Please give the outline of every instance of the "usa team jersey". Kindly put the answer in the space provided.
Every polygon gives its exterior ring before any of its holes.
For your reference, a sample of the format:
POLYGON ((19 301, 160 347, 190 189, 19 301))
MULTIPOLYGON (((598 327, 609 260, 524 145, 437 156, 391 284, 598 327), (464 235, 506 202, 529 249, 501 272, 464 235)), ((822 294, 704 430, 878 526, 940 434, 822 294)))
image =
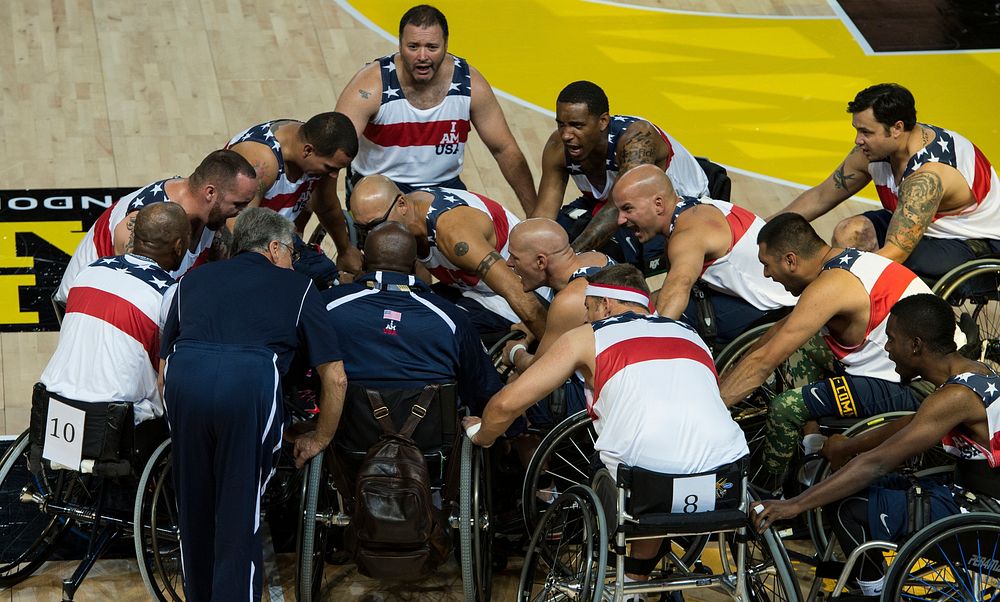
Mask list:
MULTIPOLYGON (((605 182, 603 188, 598 189, 585 174, 581 164, 566 153, 566 168, 583 196, 595 202, 594 212, 599 211, 608 199, 618 175, 617 152, 618 141, 630 125, 638 121, 648 121, 639 117, 614 115, 607 131, 608 137, 605 182)), ((651 124, 661 136, 670 151, 665 172, 670 178, 678 195, 685 196, 700 197, 708 194, 708 183, 707 176, 692 154, 675 139, 654 124, 651 124)))
MULTIPOLYGON (((55 295, 56 300, 66 303, 69 291, 80 271, 100 258, 115 256, 113 240, 115 227, 130 214, 148 205, 161 202, 171 202, 165 191, 166 184, 173 179, 168 179, 152 183, 124 197, 105 210, 80 242, 68 264, 55 295)), ((178 269, 170 273, 171 277, 178 278, 190 269, 207 261, 207 254, 215 235, 215 231, 205 227, 194 251, 189 248, 178 269)))
POLYGON ((248 141, 262 144, 270 148, 277 162, 278 172, 276 180, 264 195, 261 206, 271 209, 293 222, 306 206, 321 176, 314 176, 303 173, 298 180, 289 181, 279 142, 272 133, 272 128, 283 122, 296 122, 296 120, 276 120, 251 127, 233 137, 226 146, 227 149, 237 144, 248 141))
POLYGON ((983 375, 969 372, 953 376, 946 381, 945 385, 953 384, 966 387, 975 393, 982 401, 987 411, 989 438, 989 448, 985 448, 961 430, 952 430, 941 441, 946 452, 965 460, 986 460, 990 468, 1000 468, 1000 405, 997 401, 1000 396, 1000 375, 983 375))
POLYGON ((166 312, 176 287, 174 279, 152 260, 135 254, 100 259, 80 272, 69 294, 58 345, 40 379, 49 391, 77 401, 90 402, 133 402, 135 423, 162 415, 163 407, 157 385, 158 355, 161 331, 165 321, 166 312))
POLYGON ((619 463, 667 473, 688 474, 706 471, 737 460, 749 453, 743 432, 731 417, 720 396, 718 381, 711 352, 694 330, 679 322, 660 316, 642 316, 629 312, 593 323, 596 350, 593 388, 586 391, 588 409, 598 436, 595 447, 605 465, 615 474, 619 463))
POLYGON ((843 364, 848 374, 881 379, 892 382, 900 382, 900 378, 884 347, 887 338, 886 327, 890 310, 898 300, 915 294, 932 293, 926 284, 909 269, 891 260, 876 254, 849 248, 828 261, 822 270, 841 269, 849 271, 864 285, 870 300, 870 313, 864 340, 856 346, 848 346, 841 343, 824 327, 822 333, 824 339, 837 359, 843 364))
POLYGON ((426 225, 428 241, 430 248, 428 256, 419 259, 440 282, 462 290, 464 296, 472 298, 494 313, 498 314, 515 323, 520 321, 504 298, 494 292, 479 278, 478 274, 460 269, 448 260, 436 246, 437 222, 441 215, 457 207, 471 207, 488 215, 493 224, 496 242, 494 247, 504 260, 509 258, 508 241, 510 230, 519 223, 519 219, 497 202, 480 195, 463 190, 440 188, 427 188, 422 191, 432 194, 434 198, 426 216, 426 225))
POLYGON ((742 299, 762 311, 794 306, 797 299, 785 290, 780 284, 764 275, 758 256, 757 235, 765 223, 761 218, 747 210, 727 202, 706 198, 683 197, 677 204, 670 223, 669 232, 673 233, 678 216, 685 211, 702 204, 715 207, 724 215, 731 232, 731 242, 727 254, 717 259, 704 263, 700 280, 713 289, 742 299))
MULTIPOLYGON (((1000 182, 996 171, 984 154, 968 139, 955 132, 934 126, 921 124, 935 132, 936 138, 909 159, 900 183, 916 170, 931 161, 948 165, 959 171, 966 181, 976 203, 956 214, 936 214, 924 234, 930 238, 961 239, 1000 239, 1000 182)), ((883 207, 894 213, 898 204, 899 185, 895 181, 891 165, 888 161, 870 162, 868 168, 883 207)))
POLYGON ((448 54, 454 62, 454 73, 444 100, 436 106, 428 109, 417 109, 405 98, 397 75, 394 54, 378 59, 382 84, 380 107, 359 138, 359 152, 352 164, 352 171, 363 176, 381 174, 396 182, 408 184, 414 187, 433 186, 459 176, 463 166, 465 145, 470 131, 471 75, 469 64, 463 59, 448 54))

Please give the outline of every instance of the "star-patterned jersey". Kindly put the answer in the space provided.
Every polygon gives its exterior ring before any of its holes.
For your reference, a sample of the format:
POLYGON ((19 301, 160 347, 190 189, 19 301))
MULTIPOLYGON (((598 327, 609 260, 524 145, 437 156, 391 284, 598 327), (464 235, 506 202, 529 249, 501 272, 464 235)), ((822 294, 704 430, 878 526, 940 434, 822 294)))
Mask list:
POLYGON ((586 388, 587 408, 598 436, 595 446, 605 464, 615 475, 618 463, 667 473, 686 474, 706 471, 739 459, 748 453, 746 439, 721 399, 713 358, 707 346, 690 327, 668 318, 627 312, 593 323, 596 356, 592 388, 586 388))
MULTIPOLYGON (((572 282, 579 278, 588 278, 605 268, 612 265, 617 264, 613 259, 605 255, 605 261, 604 265, 596 266, 587 266, 576 269, 568 278, 567 283, 572 282)), ((582 254, 581 252, 576 255, 582 254)))
POLYGON ((984 154, 968 139, 955 132, 934 126, 920 124, 934 131, 936 138, 909 159, 899 185, 895 182, 891 164, 887 161, 870 162, 868 168, 882 205, 887 210, 894 212, 898 204, 899 186, 912 173, 927 163, 936 162, 950 166, 959 171, 966 181, 976 202, 956 214, 936 214, 926 230, 925 235, 932 238, 973 239, 1000 239, 1000 182, 996 171, 984 154))
MULTIPOLYGON (((638 121, 648 121, 639 117, 619 115, 614 115, 607 131, 606 173, 603 188, 597 188, 584 172, 582 164, 571 158, 567 151, 565 156, 567 170, 583 196, 596 202, 593 211, 597 212, 607 201, 618 175, 617 148, 619 140, 630 125, 638 121)), ((669 149, 666 171, 678 195, 696 197, 708 195, 708 183, 707 176, 692 154, 671 136, 654 124, 652 124, 669 149)))
POLYGON ((396 182, 418 187, 433 186, 458 177, 462 170, 465 146, 470 129, 471 87, 471 74, 469 64, 463 59, 448 54, 454 62, 454 72, 447 94, 440 104, 428 109, 417 109, 405 98, 397 75, 394 54, 377 59, 381 71, 382 91, 381 104, 376 114, 367 125, 359 138, 359 152, 352 164, 352 171, 363 176, 381 174, 396 182))
POLYGON ((782 285, 764 275, 758 256, 757 235, 765 223, 761 218, 745 209, 727 202, 706 198, 681 197, 674 210, 669 227, 669 233, 673 233, 677 218, 685 211, 699 205, 708 205, 716 208, 724 215, 731 232, 731 242, 727 254, 717 259, 704 262, 700 280, 713 289, 742 299, 760 310, 766 311, 795 305, 797 299, 784 289, 782 285))
POLYGON ((1000 376, 995 374, 985 375, 968 372, 950 377, 942 386, 952 384, 966 387, 975 393, 982 401, 987 412, 989 439, 989 447, 985 448, 960 429, 954 429, 942 439, 942 444, 946 452, 965 460, 986 460, 990 468, 1000 468, 1000 402, 997 401, 1000 396, 1000 376))
POLYGON ((260 206, 271 209, 294 222, 306 205, 321 177, 303 173, 298 180, 293 181, 289 180, 280 144, 271 130, 286 122, 296 122, 296 120, 275 120, 248 128, 231 139, 226 146, 227 150, 237 144, 248 141, 262 144, 270 148, 277 162, 278 172, 276 180, 265 193, 260 206))
POLYGON ((484 213, 489 217, 493 224, 495 236, 495 249, 505 261, 509 258, 508 241, 510 230, 519 223, 519 219, 497 202, 480 195, 463 190, 440 188, 427 188, 421 190, 434 196, 425 220, 428 240, 430 248, 428 256, 419 259, 440 282, 457 288, 463 291, 463 295, 474 299, 491 311, 515 323, 520 321, 504 298, 494 292, 479 278, 478 274, 460 269, 447 259, 436 246, 437 222, 441 215, 457 207, 471 207, 484 213))
MULTIPOLYGON (((67 266, 54 299, 65 303, 75 279, 82 269, 90 265, 98 259, 115 255, 113 239, 115 229, 126 216, 148 205, 161 202, 172 202, 166 195, 165 186, 175 177, 150 184, 124 197, 105 210, 86 234, 77 247, 67 266)), ((207 261, 207 255, 214 239, 216 231, 205 227, 194 251, 189 248, 177 270, 170 273, 172 277, 179 278, 190 269, 207 261)))
POLYGON ((152 260, 135 254, 102 258, 80 272, 69 293, 58 345, 40 379, 49 391, 77 401, 90 402, 134 402, 135 423, 162 415, 163 407, 157 385, 160 337, 167 310, 176 288, 174 279, 152 260))
POLYGON ((870 302, 870 311, 863 342, 855 346, 848 346, 841 343, 824 327, 821 334, 834 355, 851 375, 877 378, 892 382, 900 382, 900 378, 884 347, 887 338, 886 327, 890 310, 898 300, 916 294, 932 294, 927 285, 909 269, 889 259, 873 253, 848 248, 824 264, 823 270, 840 269, 848 271, 860 280, 868 294, 870 302))

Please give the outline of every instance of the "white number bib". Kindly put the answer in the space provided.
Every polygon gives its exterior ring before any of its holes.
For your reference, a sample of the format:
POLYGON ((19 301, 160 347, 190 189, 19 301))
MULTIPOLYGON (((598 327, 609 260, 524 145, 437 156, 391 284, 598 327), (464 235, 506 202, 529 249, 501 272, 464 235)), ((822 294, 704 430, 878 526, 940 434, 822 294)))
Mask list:
POLYGON ((701 476, 674 478, 673 483, 673 491, 671 513, 692 513, 713 511, 715 507, 716 495, 715 489, 716 481, 716 474, 710 474, 701 476))
POLYGON ((83 410, 79 410, 50 397, 46 423, 42 457, 56 463, 75 469, 79 469, 81 463, 85 418, 86 414, 83 410))

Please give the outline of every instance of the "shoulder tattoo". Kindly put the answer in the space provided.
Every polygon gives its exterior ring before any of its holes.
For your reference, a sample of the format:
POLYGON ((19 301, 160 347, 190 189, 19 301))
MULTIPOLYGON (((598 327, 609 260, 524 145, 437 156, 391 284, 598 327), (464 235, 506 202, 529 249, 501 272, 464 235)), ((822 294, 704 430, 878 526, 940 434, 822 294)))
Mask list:
POLYGON ((361 97, 361 98, 366 99, 370 98, 371 94, 371 92, 366 90, 361 89, 360 88, 358 92, 361 97))
POLYGON ((480 263, 476 269, 476 273, 480 278, 485 279, 486 275, 494 264, 498 262, 503 262, 503 260, 499 253, 494 250, 487 254, 487 255, 480 263))
POLYGON ((622 155, 620 167, 620 173, 626 172, 633 167, 643 164, 655 164, 656 160, 656 152, 655 141, 650 131, 641 131, 632 136, 627 140, 623 142, 622 155))
POLYGON ((125 247, 125 252, 132 252, 134 245, 134 229, 137 216, 135 211, 128 219, 126 226, 129 233, 129 237, 125 247))
POLYGON ((943 195, 943 187, 940 177, 935 173, 928 171, 914 174, 904 179, 899 190, 899 204, 892 218, 886 239, 907 252, 911 252, 922 237, 926 228, 932 221, 943 195))
POLYGON ((836 189, 844 190, 848 190, 849 181, 855 178, 855 174, 845 174, 845 163, 842 163, 835 171, 833 175, 833 181, 836 189))
POLYGON ((454 247, 454 249, 456 256, 464 256, 468 252, 469 248, 467 243, 463 242, 458 242, 454 247))

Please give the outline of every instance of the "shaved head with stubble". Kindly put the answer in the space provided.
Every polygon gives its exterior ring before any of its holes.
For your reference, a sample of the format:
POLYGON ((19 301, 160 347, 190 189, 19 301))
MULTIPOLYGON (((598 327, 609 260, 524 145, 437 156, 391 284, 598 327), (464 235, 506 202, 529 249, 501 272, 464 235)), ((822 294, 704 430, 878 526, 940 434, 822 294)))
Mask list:
POLYGON ((132 235, 132 252, 152 259, 167 271, 173 271, 178 268, 190 245, 191 229, 187 214, 183 207, 175 203, 163 202, 144 207, 136 215, 132 235))
POLYGON ((635 167, 619 177, 612 191, 612 199, 619 212, 618 224, 634 231, 640 242, 647 242, 658 234, 668 234, 670 220, 678 198, 670 179, 662 169, 654 165, 646 164, 635 167))
POLYGON ((380 175, 372 175, 363 178, 354 186, 350 196, 352 213, 356 221, 362 224, 366 224, 384 215, 387 210, 401 190, 387 177, 380 175))
POLYGON ((366 240, 364 248, 364 266, 366 271, 370 272, 382 270, 410 274, 414 273, 417 251, 416 239, 401 223, 387 222, 375 228, 366 240))

